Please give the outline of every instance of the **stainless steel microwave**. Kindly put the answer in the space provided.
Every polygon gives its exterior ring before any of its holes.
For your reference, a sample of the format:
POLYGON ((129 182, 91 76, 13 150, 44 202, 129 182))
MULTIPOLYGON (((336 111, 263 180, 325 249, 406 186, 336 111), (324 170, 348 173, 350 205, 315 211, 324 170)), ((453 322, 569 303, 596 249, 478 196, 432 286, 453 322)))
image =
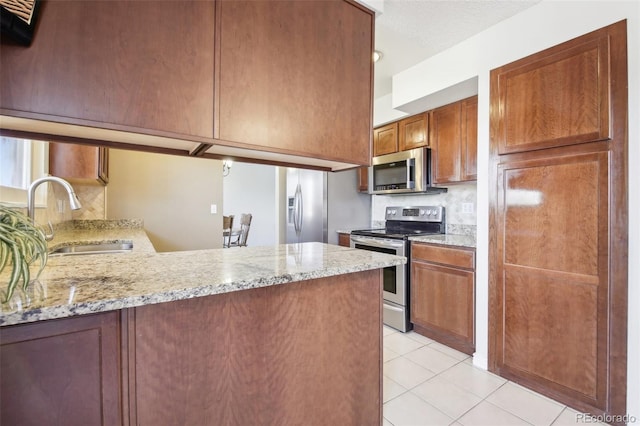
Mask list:
POLYGON ((369 188, 371 194, 397 194, 435 192, 446 192, 446 188, 435 188, 431 187, 431 150, 428 148, 418 148, 414 149, 381 156, 373 157, 372 161, 372 165, 369 169, 369 188))

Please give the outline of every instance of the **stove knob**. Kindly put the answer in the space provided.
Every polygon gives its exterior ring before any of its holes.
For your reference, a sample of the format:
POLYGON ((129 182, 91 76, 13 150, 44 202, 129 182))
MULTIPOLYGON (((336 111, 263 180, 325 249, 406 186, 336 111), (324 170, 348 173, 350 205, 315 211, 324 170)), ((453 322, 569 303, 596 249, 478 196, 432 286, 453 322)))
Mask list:
POLYGON ((396 214, 396 210, 392 210, 391 209, 390 214, 395 216, 396 214))

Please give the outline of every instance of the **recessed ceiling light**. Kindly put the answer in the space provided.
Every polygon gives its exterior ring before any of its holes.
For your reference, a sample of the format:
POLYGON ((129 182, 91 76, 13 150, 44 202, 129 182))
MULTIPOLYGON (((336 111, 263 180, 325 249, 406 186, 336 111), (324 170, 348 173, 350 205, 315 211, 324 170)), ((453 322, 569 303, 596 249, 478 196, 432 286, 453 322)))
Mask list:
POLYGON ((380 61, 378 60, 382 59, 383 55, 381 51, 375 50, 373 54, 373 59, 374 63, 380 61))

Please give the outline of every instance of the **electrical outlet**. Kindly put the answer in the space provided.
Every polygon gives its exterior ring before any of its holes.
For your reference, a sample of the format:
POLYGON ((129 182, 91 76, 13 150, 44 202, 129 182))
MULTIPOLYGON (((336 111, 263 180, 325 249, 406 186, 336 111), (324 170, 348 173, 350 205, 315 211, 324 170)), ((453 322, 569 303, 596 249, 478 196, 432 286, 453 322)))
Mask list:
POLYGON ((474 203, 462 203, 462 212, 465 214, 473 214, 474 212, 474 203))
POLYGON ((65 200, 57 200, 57 209, 58 213, 64 213, 65 209, 65 200))
POLYGON ((217 214, 217 205, 215 204, 211 204, 210 208, 210 212, 213 216, 213 214, 217 214))

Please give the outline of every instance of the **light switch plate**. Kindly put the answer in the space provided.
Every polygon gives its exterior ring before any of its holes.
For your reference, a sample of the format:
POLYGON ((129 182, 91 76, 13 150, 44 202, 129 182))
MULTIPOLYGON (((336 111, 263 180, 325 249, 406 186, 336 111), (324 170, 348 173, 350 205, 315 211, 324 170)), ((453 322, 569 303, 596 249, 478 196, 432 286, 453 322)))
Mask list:
POLYGON ((213 214, 217 214, 217 205, 215 204, 211 204, 210 208, 210 212, 213 216, 213 214))

